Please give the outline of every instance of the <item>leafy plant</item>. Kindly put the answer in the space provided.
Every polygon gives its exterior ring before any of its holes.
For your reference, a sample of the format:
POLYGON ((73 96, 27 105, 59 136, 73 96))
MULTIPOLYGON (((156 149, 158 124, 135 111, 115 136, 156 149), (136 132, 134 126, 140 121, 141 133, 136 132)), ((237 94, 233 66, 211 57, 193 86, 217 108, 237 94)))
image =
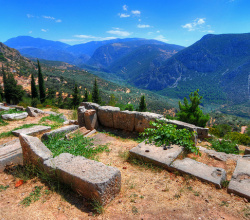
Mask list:
POLYGON ((99 214, 103 214, 105 211, 104 207, 98 200, 94 199, 93 200, 91 203, 92 207, 95 212, 95 213, 99 214))
POLYGON ((236 132, 232 132, 228 133, 225 137, 226 138, 236 142, 239 144, 240 144, 248 146, 250 145, 250 136, 246 135, 248 134, 243 134, 236 132))
POLYGON ((35 186, 35 187, 31 193, 21 201, 21 204, 25 206, 26 207, 30 205, 31 203, 39 200, 41 196, 41 188, 42 190, 43 186, 35 186))
POLYGON ((163 121, 159 121, 153 122, 151 120, 150 125, 154 126, 154 128, 149 128, 145 129, 143 133, 140 134, 145 138, 147 138, 146 142, 149 143, 153 143, 157 146, 166 146, 172 144, 183 146, 187 151, 197 154, 199 153, 198 147, 197 149, 193 140, 193 133, 185 129, 179 129, 175 128, 178 126, 170 124, 165 124, 167 123, 163 121))
POLYGON ((227 140, 221 139, 223 140, 212 140, 208 141, 213 145, 207 147, 214 149, 219 152, 224 152, 230 154, 239 154, 239 152, 237 148, 236 147, 236 142, 234 142, 227 140))

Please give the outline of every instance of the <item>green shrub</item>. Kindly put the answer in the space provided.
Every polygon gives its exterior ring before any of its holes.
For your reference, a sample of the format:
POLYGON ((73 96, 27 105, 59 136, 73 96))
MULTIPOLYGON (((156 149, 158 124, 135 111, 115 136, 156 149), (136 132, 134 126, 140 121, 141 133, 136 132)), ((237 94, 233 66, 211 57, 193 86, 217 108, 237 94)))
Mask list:
POLYGON ((192 152, 196 154, 200 153, 199 152, 198 148, 195 147, 195 144, 193 140, 192 140, 194 136, 194 133, 189 131, 190 130, 182 129, 176 129, 176 125, 169 124, 165 124, 167 123, 163 121, 159 121, 153 122, 151 120, 150 125, 154 126, 154 128, 149 128, 145 129, 143 133, 140 134, 145 138, 147 138, 147 142, 149 143, 153 143, 157 146, 159 146, 173 144, 179 145, 184 147, 187 151, 192 152))
POLYGON ((238 143, 239 144, 245 145, 248 146, 250 145, 250 138, 247 134, 243 134, 236 132, 231 132, 229 133, 224 137, 238 143))
POLYGON ((73 138, 69 140, 61 138, 65 135, 64 134, 62 135, 58 135, 54 137, 49 137, 49 139, 45 141, 45 145, 50 149, 53 154, 53 156, 57 156, 61 154, 62 153, 69 153, 76 156, 80 155, 81 156, 92 159, 96 159, 95 157, 97 153, 105 151, 109 151, 107 146, 100 146, 93 148, 93 144, 91 139, 83 137, 81 134, 76 134, 73 138))
POLYGON ((232 131, 232 130, 231 126, 230 126, 226 124, 218 124, 220 125, 215 125, 211 128, 209 128, 209 132, 217 137, 223 137, 228 133, 232 131))
POLYGON ((207 147, 214 149, 219 152, 224 152, 230 154, 239 154, 239 152, 237 148, 236 147, 236 142, 228 141, 230 140, 226 140, 222 139, 224 140, 213 140, 209 141, 212 145, 207 147))

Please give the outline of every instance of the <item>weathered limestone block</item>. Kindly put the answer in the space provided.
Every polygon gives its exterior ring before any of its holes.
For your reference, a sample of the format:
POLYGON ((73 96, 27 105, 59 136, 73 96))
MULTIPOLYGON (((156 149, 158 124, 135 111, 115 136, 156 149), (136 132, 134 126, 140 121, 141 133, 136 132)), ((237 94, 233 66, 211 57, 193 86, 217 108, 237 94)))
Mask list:
POLYGON ((106 127, 110 127, 112 128, 114 127, 114 123, 113 114, 114 114, 120 111, 120 108, 118 107, 106 106, 102 106, 98 108, 98 117, 100 124, 106 127))
POLYGON ((22 106, 17 106, 14 108, 18 111, 25 111, 25 108, 22 106))
POLYGON ((163 117, 163 115, 158 114, 154 113, 144 112, 139 112, 135 113, 135 130, 138 132, 143 132, 145 128, 152 128, 151 124, 150 126, 150 121, 155 121, 156 119, 161 120, 163 117))
POLYGON ((111 201, 119 192, 121 187, 121 175, 120 171, 116 168, 109 166, 104 165, 103 163, 87 159, 81 156, 74 156, 68 153, 64 153, 56 157, 45 161, 44 164, 45 170, 53 176, 54 175, 61 181, 69 185, 72 189, 86 198, 99 201, 100 203, 104 205, 111 201))
POLYGON ((114 128, 119 129, 130 131, 134 131, 135 127, 135 118, 136 112, 134 111, 116 111, 118 112, 114 112, 113 117, 114 124, 114 128))
POLYGON ((165 147, 158 147, 152 144, 145 144, 145 142, 140 143, 140 144, 129 151, 131 156, 135 157, 141 160, 150 162, 156 165, 161 166, 169 170, 171 170, 170 164, 183 152, 183 147, 178 146, 176 145, 172 145, 168 147, 164 148, 165 147))
POLYGON ((6 166, 13 164, 18 164, 22 165, 23 164, 23 160, 22 149, 19 139, 18 138, 14 140, 13 140, 2 145, 0 145, 0 172, 3 172, 6 166))
POLYGON ((97 111, 98 113, 98 108, 101 106, 99 104, 90 102, 83 102, 79 105, 85 107, 87 109, 93 109, 97 111))
POLYGON ((22 112, 24 113, 19 113, 5 114, 2 115, 2 119, 7 120, 18 120, 22 119, 27 118, 28 114, 27 112, 22 112))
POLYGON ((82 128, 78 128, 78 129, 71 132, 65 135, 66 139, 68 139, 68 140, 72 138, 73 138, 74 134, 78 134, 78 133, 84 136, 90 132, 92 131, 86 129, 86 127, 80 127, 82 128))
POLYGON ((1 106, 0 107, 0 111, 8 111, 10 108, 9 107, 1 106))
POLYGON ((86 110, 84 113, 84 115, 85 127, 89 130, 93 130, 98 128, 98 122, 97 117, 96 110, 92 109, 88 109, 90 110, 86 110))
POLYGON ((209 134, 209 129, 208 128, 196 127, 197 134, 198 138, 205 139, 203 138, 208 138, 209 134))
POLYGON ((23 160, 24 164, 33 164, 39 166, 39 168, 43 169, 43 162, 53 156, 50 150, 41 142, 39 138, 35 137, 32 137, 24 134, 20 134, 19 137, 22 148, 23 154, 23 160))
POLYGON ((228 193, 233 193, 242 197, 244 197, 250 200, 250 159, 239 159, 237 162, 237 164, 231 180, 228 187, 228 193))
POLYGON ((250 148, 246 148, 244 152, 244 155, 250 155, 250 148))
POLYGON ((198 162, 189 158, 186 158, 182 160, 177 159, 176 162, 175 160, 171 166, 172 167, 178 171, 184 173, 195 176, 196 177, 204 181, 212 183, 216 186, 220 188, 221 188, 221 186, 222 182, 226 180, 226 173, 224 169, 216 167, 212 167, 207 165, 200 162, 198 162))
POLYGON ((227 154, 223 152, 218 152, 214 150, 208 149, 204 147, 200 146, 198 146, 199 150, 202 152, 206 153, 211 157, 221 161, 227 161, 229 159, 237 161, 239 159, 243 157, 240 155, 231 154, 227 154))
POLYGON ((45 114, 45 112, 37 108, 31 107, 28 106, 26 109, 26 111, 30 117, 37 117, 38 115, 45 114))
POLYGON ((59 134, 65 133, 65 134, 75 130, 79 128, 79 126, 77 125, 71 125, 67 126, 54 130, 50 132, 48 132, 42 135, 44 136, 41 137, 42 141, 47 140, 48 140, 49 137, 53 137, 59 134))
POLYGON ((80 106, 79 108, 78 106, 78 112, 77 110, 78 116, 78 121, 79 127, 84 127, 85 125, 84 112, 85 114, 86 108, 84 106, 80 106))
POLYGON ((51 127, 47 126, 37 125, 29 128, 25 128, 12 131, 12 132, 15 136, 19 136, 19 134, 20 134, 33 135, 31 136, 41 134, 45 132, 49 132, 51 129, 51 127))

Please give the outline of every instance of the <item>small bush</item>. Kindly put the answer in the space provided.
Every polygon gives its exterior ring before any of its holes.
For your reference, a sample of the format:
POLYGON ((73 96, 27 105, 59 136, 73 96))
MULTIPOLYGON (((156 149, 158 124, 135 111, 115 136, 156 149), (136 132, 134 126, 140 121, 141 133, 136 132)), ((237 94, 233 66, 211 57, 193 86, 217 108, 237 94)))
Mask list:
POLYGON ((147 128, 141 135, 146 138, 147 138, 147 142, 152 143, 153 143, 157 146, 176 144, 184 147, 187 151, 192 152, 196 154, 200 153, 199 152, 198 148, 196 148, 193 140, 192 140, 194 135, 193 133, 185 129, 176 129, 176 125, 169 124, 165 124, 167 123, 162 121, 158 121, 156 122, 150 122, 150 124, 155 127, 153 128, 147 128))
POLYGON ((250 145, 250 138, 247 134, 243 134, 236 132, 231 132, 229 133, 224 137, 238 143, 239 144, 245 145, 248 146, 250 145))
POLYGON ((237 148, 236 147, 236 142, 228 141, 230 140, 226 140, 222 139, 224 140, 219 141, 221 140, 212 140, 209 142, 213 145, 207 147, 214 149, 219 152, 224 152, 230 154, 239 154, 239 152, 237 148))
POLYGON ((209 132, 217 137, 223 137, 228 133, 232 131, 232 129, 229 125, 225 124, 221 124, 219 125, 215 125, 211 128, 209 128, 209 132))

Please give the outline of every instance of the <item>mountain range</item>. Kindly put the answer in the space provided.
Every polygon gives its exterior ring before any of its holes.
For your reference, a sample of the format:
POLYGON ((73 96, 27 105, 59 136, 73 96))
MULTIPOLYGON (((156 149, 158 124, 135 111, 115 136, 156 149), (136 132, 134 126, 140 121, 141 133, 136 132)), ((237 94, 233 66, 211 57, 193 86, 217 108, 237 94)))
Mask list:
POLYGON ((19 37, 5 41, 6 45, 16 48, 25 56, 43 58, 49 60, 58 60, 77 65, 78 67, 86 69, 105 79, 125 84, 129 84, 138 88, 149 90, 169 98, 181 99, 187 96, 195 90, 200 89, 200 94, 204 95, 204 105, 212 110, 219 107, 224 109, 226 113, 237 114, 250 117, 250 33, 246 34, 224 34, 218 35, 208 34, 192 45, 186 48, 178 45, 168 44, 159 41, 134 38, 120 39, 111 40, 107 41, 93 42, 71 46, 60 42, 51 42, 51 45, 47 40, 43 43, 42 39, 32 39, 32 43, 29 44, 27 37, 19 37), (37 44, 33 42, 37 40, 37 44))

